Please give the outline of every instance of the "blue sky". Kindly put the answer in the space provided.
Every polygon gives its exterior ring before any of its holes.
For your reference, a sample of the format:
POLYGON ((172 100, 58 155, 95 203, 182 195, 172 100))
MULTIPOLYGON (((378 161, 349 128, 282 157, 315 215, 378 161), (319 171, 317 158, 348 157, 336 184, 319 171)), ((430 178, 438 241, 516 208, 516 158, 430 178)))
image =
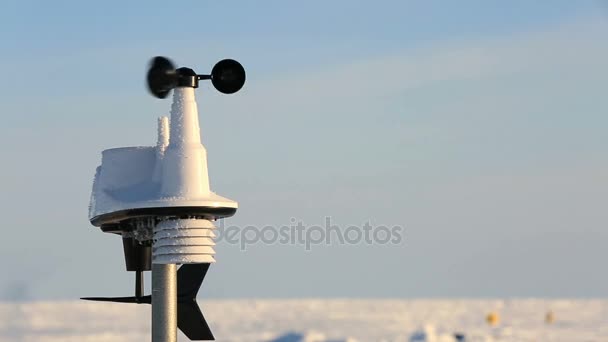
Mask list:
POLYGON ((203 140, 208 150, 211 185, 216 192, 239 201, 240 210, 226 225, 284 225, 292 218, 320 225, 328 215, 341 226, 371 223, 406 226, 404 242, 396 246, 318 246, 307 252, 300 246, 256 245, 243 252, 236 246, 221 243, 201 296, 214 297, 602 297, 608 295, 608 281, 602 262, 608 258, 605 201, 608 191, 606 64, 607 57, 608 5, 595 1, 573 1, 361 2, 268 2, 233 5, 205 2, 127 4, 111 1, 97 3, 4 1, 0 6, 0 50, 3 56, 0 110, 4 123, 0 141, 5 150, 0 170, 3 223, 0 256, 10 267, 0 280, 0 298, 67 299, 88 295, 120 295, 132 292, 132 276, 124 271, 120 238, 102 233, 87 222, 87 208, 94 171, 103 148, 154 144, 156 117, 167 113, 171 103, 149 97, 142 82, 150 56, 165 55, 202 73, 220 59, 230 57, 243 62, 249 76, 245 89, 233 96, 218 95, 207 83, 197 91, 203 140))

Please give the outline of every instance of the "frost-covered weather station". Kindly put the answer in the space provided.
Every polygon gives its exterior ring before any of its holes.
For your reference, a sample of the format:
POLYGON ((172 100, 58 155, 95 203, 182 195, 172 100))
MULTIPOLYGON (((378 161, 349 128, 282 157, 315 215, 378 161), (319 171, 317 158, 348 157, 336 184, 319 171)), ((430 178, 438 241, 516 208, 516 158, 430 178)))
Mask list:
POLYGON ((135 271, 135 295, 131 297, 88 297, 83 299, 110 302, 152 304, 152 342, 176 342, 178 327, 190 340, 214 340, 213 335, 196 302, 196 296, 210 264, 214 262, 214 221, 234 215, 238 207, 237 202, 211 192, 208 174, 206 150, 201 141, 195 92, 200 80, 210 80, 218 91, 229 95, 239 91, 245 83, 245 72, 240 63, 230 59, 221 60, 213 68, 210 75, 200 75, 189 68, 175 68, 173 63, 165 57, 154 57, 147 75, 148 88, 156 98, 166 98, 173 90, 173 101, 169 118, 158 118, 158 140, 156 146, 112 148, 102 152, 102 163, 96 170, 91 199, 89 216, 90 222, 104 232, 121 235, 127 271, 135 271), (144 271, 152 271, 152 295, 144 295, 144 271))

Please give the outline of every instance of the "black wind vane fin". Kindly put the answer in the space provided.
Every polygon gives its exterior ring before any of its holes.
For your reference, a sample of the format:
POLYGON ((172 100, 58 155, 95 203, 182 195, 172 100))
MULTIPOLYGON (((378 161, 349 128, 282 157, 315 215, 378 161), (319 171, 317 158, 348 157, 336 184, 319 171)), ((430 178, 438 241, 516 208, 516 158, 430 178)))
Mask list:
POLYGON ((178 327, 190 340, 214 340, 214 337, 196 301, 196 296, 202 283, 210 264, 186 264, 180 267, 177 273, 177 281, 178 287, 177 291, 178 311, 178 327))
MULTIPOLYGON (((206 263, 204 264, 186 264, 181 266, 177 273, 177 288, 178 328, 191 340, 214 340, 214 337, 196 301, 196 296, 207 272, 210 264, 206 263)), ((151 295, 137 297, 84 297, 83 300, 123 303, 146 304, 151 304, 151 295)))

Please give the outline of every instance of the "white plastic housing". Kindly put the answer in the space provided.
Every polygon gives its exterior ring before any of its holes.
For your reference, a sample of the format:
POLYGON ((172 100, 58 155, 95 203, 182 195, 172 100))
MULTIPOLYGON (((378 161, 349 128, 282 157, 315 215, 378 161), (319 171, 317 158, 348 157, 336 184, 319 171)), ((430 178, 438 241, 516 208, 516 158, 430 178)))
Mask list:
POLYGON ((206 150, 201 142, 197 105, 195 99, 194 88, 182 87, 174 89, 170 123, 166 117, 159 119, 157 146, 151 147, 125 147, 106 150, 102 152, 102 165, 97 167, 89 211, 89 218, 92 219, 103 215, 132 209, 153 208, 182 207, 238 208, 237 202, 217 195, 210 190, 208 174, 206 150))

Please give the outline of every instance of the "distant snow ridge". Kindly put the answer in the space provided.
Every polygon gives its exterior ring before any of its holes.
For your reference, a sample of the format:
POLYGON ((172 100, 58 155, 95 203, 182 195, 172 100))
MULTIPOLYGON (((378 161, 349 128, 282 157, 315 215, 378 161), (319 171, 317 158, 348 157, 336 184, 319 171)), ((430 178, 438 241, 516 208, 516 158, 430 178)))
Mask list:
POLYGON ((357 342, 354 338, 341 339, 327 339, 325 335, 321 333, 315 332, 297 333, 299 332, 290 332, 269 341, 270 342, 357 342))
MULTIPOLYGON (((519 299, 515 300, 461 300, 348 300, 344 299, 300 300, 207 300, 203 302, 205 313, 214 320, 210 323, 218 340, 236 342, 264 341, 269 342, 304 342, 355 341, 351 337, 361 342, 403 342, 458 341, 456 334, 461 333, 461 342, 571 342, 575 341, 608 342, 608 299, 574 300, 519 299), (499 327, 490 327, 484 319, 488 311, 499 307, 503 321, 499 327), (550 325, 544 321, 547 308, 559 315, 558 319, 550 325), (435 327, 423 327, 428 322, 435 327)), ((0 342, 129 342, 150 340, 150 308, 139 305, 126 305, 114 303, 101 304, 85 302, 32 302, 0 302, 0 342)))
POLYGON ((430 324, 426 324, 423 328, 413 333, 410 338, 410 342, 459 342, 464 340, 462 339, 458 339, 452 334, 438 334, 434 326, 430 324))

